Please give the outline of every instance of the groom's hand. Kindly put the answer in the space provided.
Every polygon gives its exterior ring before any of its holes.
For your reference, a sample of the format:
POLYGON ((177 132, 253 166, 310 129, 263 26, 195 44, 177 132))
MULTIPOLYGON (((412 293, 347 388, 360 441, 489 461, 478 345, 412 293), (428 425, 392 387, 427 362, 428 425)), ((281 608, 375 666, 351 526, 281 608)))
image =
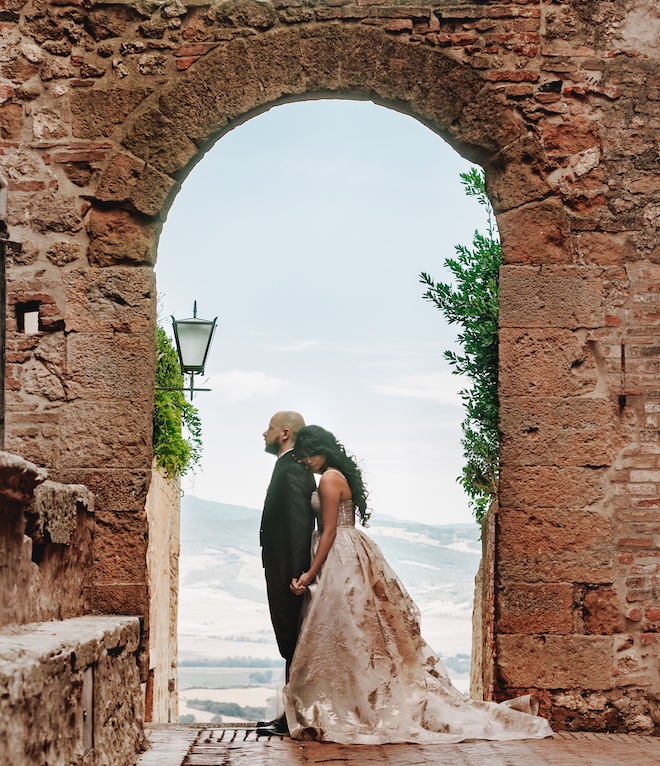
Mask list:
POLYGON ((308 578, 306 577, 307 573, 303 573, 299 578, 293 578, 290 585, 290 589, 294 594, 299 596, 304 594, 307 589, 308 581, 307 583, 308 578))
POLYGON ((290 585, 290 589, 294 594, 298 596, 303 595, 307 587, 299 585, 298 580, 294 578, 290 585))

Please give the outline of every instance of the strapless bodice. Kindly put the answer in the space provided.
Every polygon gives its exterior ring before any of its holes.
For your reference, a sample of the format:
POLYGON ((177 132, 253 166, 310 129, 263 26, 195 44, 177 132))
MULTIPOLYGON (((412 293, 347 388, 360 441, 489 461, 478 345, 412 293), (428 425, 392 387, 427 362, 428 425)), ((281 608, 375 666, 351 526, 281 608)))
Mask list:
MULTIPOLYGON (((344 500, 339 502, 337 527, 355 527, 355 507, 352 500, 344 500)), ((311 504, 312 508, 317 517, 319 531, 323 530, 322 522, 320 497, 316 490, 312 493, 311 504)))

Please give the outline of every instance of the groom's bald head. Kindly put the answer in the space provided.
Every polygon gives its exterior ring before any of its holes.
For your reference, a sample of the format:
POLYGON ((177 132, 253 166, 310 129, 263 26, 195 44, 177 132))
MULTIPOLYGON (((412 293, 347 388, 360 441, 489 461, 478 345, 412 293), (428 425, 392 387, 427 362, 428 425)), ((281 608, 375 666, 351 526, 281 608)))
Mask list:
POLYGON ((275 414, 273 417, 282 429, 283 428, 290 430, 290 437, 293 441, 289 446, 293 446, 298 433, 305 425, 305 421, 300 413, 293 411, 282 411, 275 414))
POLYGON ((305 426, 305 422, 303 418, 298 412, 292 411, 279 411, 272 416, 268 428, 263 434, 265 441, 265 449, 268 453, 279 455, 288 450, 293 448, 298 432, 305 426))

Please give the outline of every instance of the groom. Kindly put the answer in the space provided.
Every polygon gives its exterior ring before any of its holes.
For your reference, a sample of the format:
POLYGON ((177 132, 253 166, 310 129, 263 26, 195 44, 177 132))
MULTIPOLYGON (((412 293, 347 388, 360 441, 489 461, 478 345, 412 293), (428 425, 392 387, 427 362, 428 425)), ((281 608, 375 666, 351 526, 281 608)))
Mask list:
MULTIPOLYGON (((286 673, 287 679, 297 640, 301 619, 302 597, 294 595, 289 586, 292 580, 309 569, 311 537, 314 526, 314 516, 310 506, 311 495, 316 486, 312 473, 294 459, 293 450, 297 434, 305 424, 299 412, 281 411, 273 416, 264 435, 266 452, 276 455, 277 460, 267 493, 261 523, 260 540, 271 618, 280 653, 286 661, 286 673)), ((287 734, 286 719, 282 717, 268 724, 259 726, 258 734, 287 734)))

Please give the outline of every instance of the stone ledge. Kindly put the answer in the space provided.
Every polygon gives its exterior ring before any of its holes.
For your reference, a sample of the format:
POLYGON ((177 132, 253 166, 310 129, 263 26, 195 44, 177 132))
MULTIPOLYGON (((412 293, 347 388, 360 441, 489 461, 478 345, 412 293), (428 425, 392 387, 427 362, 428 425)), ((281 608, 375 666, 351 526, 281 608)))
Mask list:
POLYGON ((35 543, 42 544, 52 543, 59 544, 69 544, 75 531, 78 511, 84 509, 91 513, 94 509, 94 496, 84 485, 66 485, 47 480, 35 489, 33 501, 25 510, 28 521, 26 532, 32 538, 35 543))
POLYGON ((66 620, 11 626, 0 630, 0 693, 16 694, 14 683, 20 680, 20 687, 25 694, 25 689, 30 688, 32 694, 38 692, 34 685, 35 674, 46 676, 44 666, 52 665, 54 670, 62 660, 70 657, 72 669, 78 670, 98 661, 102 650, 111 651, 123 647, 130 653, 136 651, 139 645, 140 627, 139 618, 119 616, 85 616, 66 620))
POLYGON ((47 473, 44 469, 14 454, 0 451, 0 495, 5 499, 20 502, 29 502, 32 498, 35 488, 46 479, 47 473))
POLYGON ((66 764, 70 766, 131 766, 146 745, 143 728, 143 707, 137 656, 141 623, 138 618, 122 616, 85 616, 60 621, 35 623, 4 628, 0 635, 0 762, 20 766, 46 766, 50 764, 66 764))

